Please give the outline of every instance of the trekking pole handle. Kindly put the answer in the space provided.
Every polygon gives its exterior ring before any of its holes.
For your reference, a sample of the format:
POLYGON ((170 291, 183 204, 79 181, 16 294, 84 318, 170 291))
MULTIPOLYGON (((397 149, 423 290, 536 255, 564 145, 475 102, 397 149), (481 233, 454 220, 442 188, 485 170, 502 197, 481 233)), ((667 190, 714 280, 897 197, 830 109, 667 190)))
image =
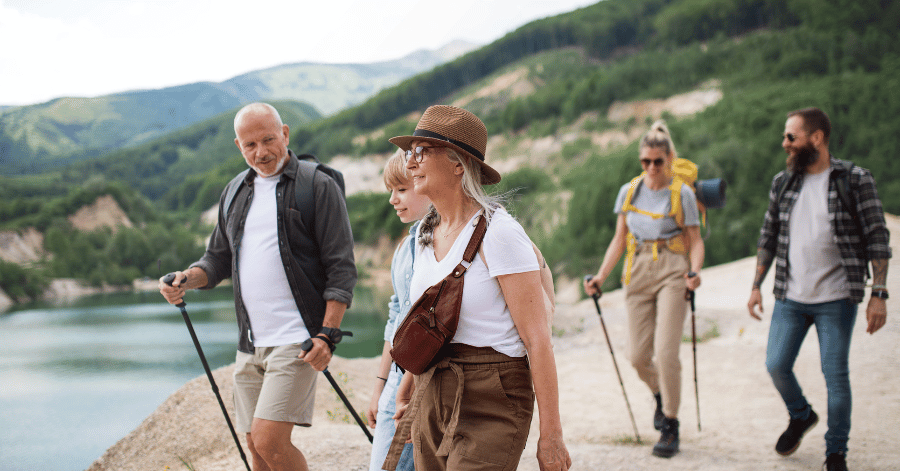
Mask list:
MULTIPOLYGON (((592 295, 591 295, 594 300, 598 300, 602 295, 602 291, 599 290, 599 287, 597 292, 592 295)), ((593 276, 594 275, 585 275, 584 277, 584 281, 586 282, 590 282, 592 280, 593 276)))
MULTIPOLYGON (((171 272, 163 277, 162 281, 171 287, 177 275, 173 272, 171 272)), ((183 300, 181 304, 180 302, 176 307, 183 307, 187 305, 183 300)), ((181 283, 182 285, 187 282, 188 279, 186 275, 181 283)))
MULTIPOLYGON (((688 289, 686 295, 686 299, 690 301, 690 303, 692 311, 696 310, 695 309, 695 294, 693 290, 688 289)), ((689 279, 695 277, 699 274, 693 271, 689 271, 687 275, 689 279)))

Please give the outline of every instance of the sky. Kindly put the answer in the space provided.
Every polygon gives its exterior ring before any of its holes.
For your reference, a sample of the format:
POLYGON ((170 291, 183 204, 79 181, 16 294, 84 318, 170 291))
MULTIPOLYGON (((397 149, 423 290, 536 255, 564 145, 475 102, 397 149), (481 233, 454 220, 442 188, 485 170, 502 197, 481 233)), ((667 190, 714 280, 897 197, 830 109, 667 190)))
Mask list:
POLYGON ((160 88, 202 81, 220 82, 247 72, 282 64, 299 62, 366 63, 396 59, 419 49, 436 49, 456 39, 485 45, 533 20, 562 13, 592 4, 597 0, 315 0, 0 0, 0 105, 22 105, 38 103, 65 96, 90 97, 131 90, 160 88))

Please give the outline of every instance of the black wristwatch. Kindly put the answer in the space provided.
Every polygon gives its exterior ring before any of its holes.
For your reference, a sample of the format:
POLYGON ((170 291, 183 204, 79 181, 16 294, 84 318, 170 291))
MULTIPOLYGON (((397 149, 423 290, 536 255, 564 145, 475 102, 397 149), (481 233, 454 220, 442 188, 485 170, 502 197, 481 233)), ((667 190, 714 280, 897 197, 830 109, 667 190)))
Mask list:
POLYGON ((874 290, 871 292, 871 296, 883 299, 889 299, 889 294, 887 290, 883 289, 878 289, 880 290, 874 290))
POLYGON ((326 341, 332 353, 334 351, 337 344, 341 342, 343 336, 352 336, 353 334, 347 331, 342 331, 338 328, 322 327, 316 337, 320 338, 326 341))

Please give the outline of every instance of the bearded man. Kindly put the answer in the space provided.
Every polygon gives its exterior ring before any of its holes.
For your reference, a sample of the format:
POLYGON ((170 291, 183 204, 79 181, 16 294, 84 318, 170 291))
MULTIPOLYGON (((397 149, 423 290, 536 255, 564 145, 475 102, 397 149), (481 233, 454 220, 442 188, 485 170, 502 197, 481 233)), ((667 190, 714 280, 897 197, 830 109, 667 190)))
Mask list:
POLYGON ((774 446, 777 453, 786 456, 797 450, 804 435, 818 423, 818 416, 807 401, 793 371, 793 366, 809 327, 815 326, 819 342, 821 361, 828 395, 825 469, 845 470, 852 404, 849 377, 849 347, 859 303, 863 301, 871 261, 873 282, 866 312, 867 332, 873 334, 885 324, 888 293, 885 283, 891 250, 881 202, 871 173, 865 169, 832 157, 828 148, 831 126, 828 116, 818 108, 807 108, 788 113, 781 145, 788 154, 786 171, 779 172, 772 181, 769 204, 759 238, 757 268, 748 305, 749 314, 758 320, 763 311, 760 286, 773 261, 776 265, 774 293, 776 299, 768 339, 766 366, 786 406, 790 419, 787 429, 774 446))

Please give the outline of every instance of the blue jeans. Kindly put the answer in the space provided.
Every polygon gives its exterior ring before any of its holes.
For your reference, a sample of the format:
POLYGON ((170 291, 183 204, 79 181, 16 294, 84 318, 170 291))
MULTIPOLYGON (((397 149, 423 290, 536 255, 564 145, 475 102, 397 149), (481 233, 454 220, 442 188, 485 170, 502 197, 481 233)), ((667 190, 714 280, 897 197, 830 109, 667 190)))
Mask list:
MULTIPOLYGON (((373 436, 373 445, 369 471, 381 471, 395 432, 396 426, 393 417, 396 412, 396 392, 403 375, 393 363, 390 372, 383 390, 379 399, 375 432, 373 436)), ((414 471, 413 450, 413 445, 409 442, 404 448, 395 471, 414 471)))
POLYGON ((828 430, 825 435, 826 453, 846 453, 851 423, 852 398, 849 377, 849 351, 853 327, 856 319, 857 305, 848 299, 816 304, 804 304, 785 299, 776 301, 772 317, 768 341, 766 365, 776 387, 786 405, 791 419, 807 419, 809 412, 807 401, 793 371, 793 367, 802 343, 810 327, 815 325, 820 347, 821 366, 826 382, 828 397, 828 430))

